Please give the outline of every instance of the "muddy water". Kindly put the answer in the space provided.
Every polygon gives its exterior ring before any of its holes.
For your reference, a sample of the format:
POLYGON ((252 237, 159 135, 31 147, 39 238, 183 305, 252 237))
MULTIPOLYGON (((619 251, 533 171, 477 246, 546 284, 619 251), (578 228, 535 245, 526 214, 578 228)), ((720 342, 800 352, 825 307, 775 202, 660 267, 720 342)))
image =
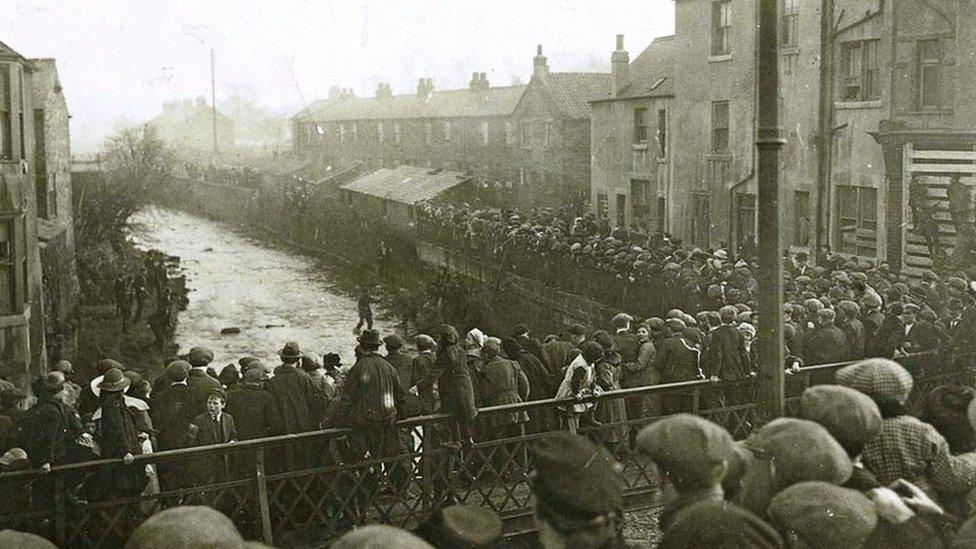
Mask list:
MULTIPOLYGON (((221 366, 249 354, 277 363, 277 352, 287 340, 298 341, 303 349, 321 355, 328 352, 339 353, 345 366, 353 363, 353 350, 356 344, 353 329, 358 319, 355 295, 356 282, 344 271, 323 261, 247 235, 234 227, 173 210, 152 209, 141 213, 134 220, 138 225, 131 239, 139 246, 155 248, 180 258, 190 288, 188 309, 179 316, 176 338, 182 353, 194 345, 206 345, 215 351, 215 366, 221 366), (230 327, 240 328, 240 335, 220 335, 221 329, 230 327)), ((375 328, 386 334, 392 331, 395 321, 374 305, 375 328)))

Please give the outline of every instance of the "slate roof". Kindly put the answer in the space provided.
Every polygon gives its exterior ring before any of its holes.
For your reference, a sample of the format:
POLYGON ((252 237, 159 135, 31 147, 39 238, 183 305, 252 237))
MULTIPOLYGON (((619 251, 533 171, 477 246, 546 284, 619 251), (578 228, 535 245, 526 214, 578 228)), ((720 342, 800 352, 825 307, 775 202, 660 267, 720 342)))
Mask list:
POLYGON ((466 89, 435 91, 426 97, 410 94, 397 95, 383 99, 374 98, 342 97, 317 101, 297 113, 293 118, 320 121, 382 120, 397 119, 480 117, 489 116, 508 115, 513 112, 526 87, 526 85, 493 87, 486 91, 466 89))
POLYGON ((590 102, 610 97, 611 77, 610 73, 550 73, 543 81, 543 85, 547 88, 556 105, 565 116, 572 119, 589 118, 590 114, 590 102))
POLYGON ((607 98, 604 100, 672 96, 674 92, 673 83, 674 64, 673 55, 673 36, 658 37, 630 63, 630 83, 619 92, 616 98, 607 98))
POLYGON ((383 168, 365 175, 341 187, 346 190, 381 198, 409 205, 413 205, 433 198, 446 191, 469 180, 468 176, 463 173, 404 165, 393 169, 383 168))
POLYGON ((15 59, 23 62, 27 61, 22 55, 12 48, 6 44, 0 41, 0 58, 15 59))

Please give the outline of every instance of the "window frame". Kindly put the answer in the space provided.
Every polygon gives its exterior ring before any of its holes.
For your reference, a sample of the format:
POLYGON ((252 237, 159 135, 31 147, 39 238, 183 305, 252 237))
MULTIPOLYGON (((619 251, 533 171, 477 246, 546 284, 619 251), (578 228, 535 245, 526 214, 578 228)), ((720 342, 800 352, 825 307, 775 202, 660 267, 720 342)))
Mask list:
POLYGON ((658 125, 656 135, 657 133, 658 149, 658 158, 662 159, 667 158, 668 152, 668 145, 667 141, 668 135, 668 112, 666 108, 658 108, 658 125))
POLYGON ((876 257, 878 248, 878 238, 879 222, 877 210, 878 206, 878 189, 874 187, 851 185, 837 185, 836 190, 834 239, 834 248, 840 253, 855 255, 861 257, 876 257), (853 239, 844 239, 846 233, 853 233, 853 239))
POLYGON ((841 101, 873 101, 881 99, 880 70, 879 54, 880 50, 880 40, 875 38, 848 41, 841 44, 843 76, 841 80, 841 101))
POLYGON ((945 60, 945 44, 941 38, 931 38, 916 41, 916 86, 917 106, 920 111, 939 110, 943 105, 943 96, 941 89, 945 60), (934 71, 937 81, 934 87, 935 104, 926 103, 927 88, 925 85, 927 69, 934 71), (933 44, 938 46, 937 56, 927 57, 925 44, 933 44))
POLYGON ((730 154, 730 135, 731 117, 730 100, 711 101, 711 144, 710 149, 712 154, 717 155, 726 155, 730 154), (719 119, 723 117, 717 116, 718 109, 724 107, 724 126, 719 124, 719 119), (720 145, 718 137, 720 132, 724 132, 724 139, 720 140, 725 143, 721 148, 717 145, 720 145))
POLYGON ((733 16, 732 11, 732 0, 713 0, 711 6, 711 47, 710 51, 712 56, 724 56, 731 55, 732 46, 731 41, 732 20, 733 16))
POLYGON ((14 65, 10 63, 0 63, 0 160, 10 161, 14 160, 13 136, 13 118, 12 114, 13 84, 13 69, 14 65))
POLYGON ((788 47, 794 47, 798 46, 798 38, 799 0, 782 0, 781 5, 781 27, 780 31, 781 39, 781 45, 788 47))
POLYGON ((648 142, 648 107, 634 107, 633 112, 633 144, 638 145, 646 145, 648 142))

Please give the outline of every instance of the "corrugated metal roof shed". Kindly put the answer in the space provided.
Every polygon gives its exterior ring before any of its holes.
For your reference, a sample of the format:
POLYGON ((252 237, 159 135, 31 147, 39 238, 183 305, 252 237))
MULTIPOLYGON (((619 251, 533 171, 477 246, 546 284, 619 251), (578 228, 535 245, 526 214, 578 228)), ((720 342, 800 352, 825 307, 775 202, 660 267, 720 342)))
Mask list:
POLYGON ((433 198, 446 191, 469 180, 468 176, 463 173, 411 166, 403 165, 393 169, 383 168, 365 175, 341 187, 346 190, 389 200, 409 205, 413 205, 433 198))

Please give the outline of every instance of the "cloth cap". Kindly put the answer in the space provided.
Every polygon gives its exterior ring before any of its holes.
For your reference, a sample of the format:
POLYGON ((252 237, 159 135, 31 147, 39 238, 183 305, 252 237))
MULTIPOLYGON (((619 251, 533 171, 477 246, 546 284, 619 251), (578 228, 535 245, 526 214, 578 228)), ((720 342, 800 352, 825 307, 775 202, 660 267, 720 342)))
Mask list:
POLYGON ((875 293, 865 293, 862 298, 862 302, 866 308, 879 308, 882 306, 882 302, 880 296, 875 293))
POLYGON ((400 348, 404 346, 404 342, 402 338, 397 334, 391 334, 383 337, 383 343, 385 347, 390 348, 400 348))
POLYGON ((802 395, 800 405, 803 418, 820 424, 836 439, 852 458, 860 454, 865 444, 879 433, 882 425, 882 417, 877 405, 869 396, 850 388, 838 385, 818 385, 806 389, 802 395))
MULTIPOLYGON (((335 369, 341 366, 341 357, 336 353, 326 353, 323 357, 323 366, 328 370, 335 369)), ((436 347, 436 345, 431 338, 431 348, 436 347)))
POLYGON ((891 399, 900 403, 906 402, 913 387, 913 380, 911 374, 899 364, 889 359, 879 358, 871 358, 840 369, 836 373, 836 379, 837 383, 862 392, 877 401, 881 399, 891 399))
POLYGON ((581 353, 584 359, 589 363, 595 363, 603 357, 604 353, 603 347, 597 342, 591 340, 589 341, 584 341, 579 347, 581 353))
POLYGON ((209 507, 203 506, 179 506, 162 511, 151 516, 138 527, 125 545, 125 549, 154 549, 160 547, 232 547, 243 546, 244 542, 232 521, 225 515, 209 507))
POLYGON ((568 333, 575 336, 586 336, 586 331, 585 327, 581 324, 572 324, 567 330, 568 333))
POLYGON ((22 532, 10 529, 0 530, 0 547, 16 548, 21 549, 57 549, 57 546, 46 539, 35 534, 22 532))
POLYGON ((838 305, 839 308, 845 312, 848 316, 852 316, 856 317, 860 315, 860 306, 856 302, 849 300, 842 300, 838 305))
POLYGON ((263 368, 252 368, 245 371, 243 375, 243 382, 255 383, 263 381, 267 379, 267 376, 263 368))
POLYGON ((836 318, 836 314, 834 310, 829 308, 824 308, 817 311, 817 316, 818 320, 825 322, 833 322, 836 318))
POLYGON ((126 368, 119 362, 115 360, 106 358, 96 361, 96 371, 101 375, 103 375, 113 368, 119 369, 120 371, 126 368))
POLYGON ((684 314, 684 312, 680 309, 672 309, 668 311, 667 316, 669 318, 682 318, 684 314))
POLYGON ((810 313, 814 313, 824 308, 824 306, 822 302, 816 299, 811 298, 804 301, 804 306, 810 313))
POLYGON ((182 360, 175 360, 168 364, 165 369, 165 374, 167 378, 173 382, 177 382, 186 380, 189 373, 192 369, 191 365, 187 362, 182 360))
POLYGON ((647 325, 650 330, 656 331, 660 331, 664 329, 666 325, 664 320, 658 317, 652 317, 647 320, 647 325))
POLYGON ((538 501, 574 515, 600 516, 621 510, 623 502, 621 469, 604 447, 594 444, 590 439, 563 431, 557 431, 543 436, 531 449, 535 468, 532 477, 532 487, 538 501))
POLYGON ((757 329, 753 324, 744 321, 737 325, 737 329, 742 332, 747 333, 753 338, 757 335, 757 329))
POLYGON ((301 355, 300 364, 302 369, 308 371, 312 371, 316 370, 322 366, 321 362, 317 356, 312 353, 306 352, 301 355))
POLYGON ((373 524, 354 529, 344 534, 329 546, 332 549, 433 549, 434 546, 408 531, 382 524, 373 524))
POLYGON ((18 447, 7 450, 0 458, 0 466, 9 467, 17 462, 27 460, 28 456, 25 450, 18 447))
POLYGON ((194 367, 203 367, 208 365, 213 361, 214 357, 213 351, 205 347, 198 347, 200 346, 191 348, 187 355, 187 361, 194 367))
POLYGON ((784 546, 782 538, 773 528, 758 517, 745 509, 724 501, 705 501, 688 506, 677 513, 671 526, 664 534, 660 549, 723 548, 780 549, 784 546))
POLYGON ((627 327, 629 323, 633 321, 633 317, 626 313, 621 313, 616 314, 612 319, 611 322, 612 327, 616 329, 623 328, 627 327))
POLYGON ((803 482, 787 488, 773 498, 767 512, 772 524, 785 534, 788 539, 795 536, 808 547, 825 547, 843 549, 854 549, 861 548, 874 529, 878 521, 872 501, 858 491, 837 486, 823 482, 803 482))
POLYGON ((501 537, 503 532, 503 524, 501 519, 494 511, 478 506, 457 504, 445 508, 438 512, 431 524, 422 526, 417 532, 435 547, 442 548, 475 549, 493 547, 501 537))
POLYGON ((262 361, 259 357, 250 356, 246 356, 239 359, 238 363, 243 371, 245 371, 251 367, 254 363, 262 361))
POLYGON ((527 325, 521 323, 514 326, 511 333, 512 337, 518 336, 529 333, 529 329, 527 325))
POLYGON ((735 320, 739 313, 739 310, 735 306, 729 305, 725 305, 718 310, 720 317, 723 322, 730 323, 735 320))
POLYGON ((679 332, 687 327, 684 321, 680 319, 676 318, 668 318, 665 322, 668 328, 674 332, 679 332))
POLYGON ((437 345, 435 340, 431 336, 424 334, 419 334, 415 339, 416 344, 418 349, 422 351, 436 348, 437 345))
POLYGON ((734 443, 732 436, 722 427, 697 415, 682 413, 666 417, 644 428, 637 436, 637 446, 651 458, 658 466, 667 471, 672 482, 678 487, 708 487, 711 483, 715 467, 731 461, 732 447, 734 443))
POLYGON ((757 459, 765 456, 774 463, 776 478, 776 488, 779 490, 803 481, 822 481, 840 485, 847 481, 852 473, 852 462, 846 452, 824 427, 811 421, 791 418, 778 418, 763 426, 746 440, 745 445, 756 454, 757 459))
POLYGON ((483 347, 487 337, 479 328, 472 328, 465 336, 463 342, 463 346, 467 349, 478 347, 483 347))

